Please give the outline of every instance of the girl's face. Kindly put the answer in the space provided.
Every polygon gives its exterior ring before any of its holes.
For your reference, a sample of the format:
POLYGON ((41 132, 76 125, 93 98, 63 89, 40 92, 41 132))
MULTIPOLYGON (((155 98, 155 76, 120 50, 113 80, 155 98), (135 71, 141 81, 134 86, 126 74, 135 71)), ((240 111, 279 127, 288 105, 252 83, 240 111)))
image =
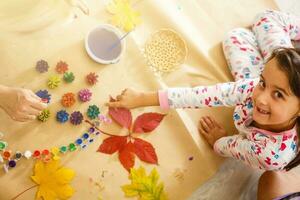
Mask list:
POLYGON ((258 127, 263 128, 267 130, 274 131, 281 131, 289 129, 293 127, 295 120, 299 115, 300 100, 292 92, 290 88, 288 78, 284 71, 279 68, 276 58, 273 58, 267 63, 263 72, 261 75, 259 84, 254 88, 253 94, 252 98, 254 103, 253 118, 258 127))

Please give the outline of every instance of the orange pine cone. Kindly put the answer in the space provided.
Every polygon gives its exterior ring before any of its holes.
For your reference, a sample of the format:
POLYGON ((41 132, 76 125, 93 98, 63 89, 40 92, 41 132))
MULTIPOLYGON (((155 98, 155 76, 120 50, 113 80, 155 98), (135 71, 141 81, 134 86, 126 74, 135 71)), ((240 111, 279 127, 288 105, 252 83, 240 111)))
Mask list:
POLYGON ((68 64, 65 62, 61 61, 57 63, 56 67, 56 71, 60 74, 62 74, 66 72, 67 70, 68 72, 68 64))
POLYGON ((76 102, 75 95, 76 94, 69 92, 71 93, 67 93, 62 96, 61 102, 64 107, 71 107, 76 102))

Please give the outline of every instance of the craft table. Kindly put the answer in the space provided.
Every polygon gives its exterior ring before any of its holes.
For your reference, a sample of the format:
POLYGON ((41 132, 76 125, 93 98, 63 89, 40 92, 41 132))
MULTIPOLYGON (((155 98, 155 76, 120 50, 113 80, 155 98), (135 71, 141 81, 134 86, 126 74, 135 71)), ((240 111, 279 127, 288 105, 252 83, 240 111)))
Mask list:
MULTIPOLYGON (((217 0, 213 1, 205 0, 144 0, 138 1, 133 5, 141 14, 142 22, 126 39, 126 50, 117 64, 102 65, 95 62, 88 56, 84 48, 84 38, 89 30, 100 23, 108 23, 111 15, 105 11, 105 5, 110 1, 88 0, 84 3, 79 1, 45 0, 12 0, 0 2, 0 84, 17 87, 22 87, 34 90, 47 89, 53 95, 49 107, 52 117, 46 122, 34 121, 26 123, 14 122, 1 109, 0 114, 0 131, 5 134, 2 139, 8 142, 9 148, 14 151, 45 149, 69 143, 79 136, 90 126, 86 123, 76 126, 69 123, 65 124, 58 123, 55 118, 56 112, 62 108, 60 101, 62 95, 67 92, 77 93, 80 89, 89 88, 93 93, 92 101, 85 103, 78 102, 72 107, 66 110, 70 112, 77 110, 84 112, 91 103, 98 105, 102 113, 106 113, 108 108, 103 105, 109 100, 109 95, 115 96, 127 87, 150 91, 166 87, 183 86, 208 85, 232 80, 222 52, 221 43, 224 34, 233 28, 249 26, 256 13, 275 6, 272 0, 235 0, 229 1, 217 0), (141 51, 145 42, 153 32, 162 28, 173 29, 181 35, 187 43, 188 55, 186 62, 177 70, 160 78, 153 75, 145 60, 141 51), (65 83, 53 90, 47 88, 46 82, 50 75, 55 74, 55 64, 61 60, 67 62, 75 77, 74 83, 65 83), (96 72, 99 76, 99 83, 92 87, 86 84, 84 76, 90 72, 96 72), (50 67, 47 73, 40 74, 35 69, 35 63, 41 59, 47 60, 50 67)), ((168 113, 160 125, 151 133, 140 137, 154 145, 157 154, 159 165, 151 165, 136 159, 135 167, 143 166, 149 172, 155 167, 159 173, 169 199, 184 200, 215 173, 222 161, 197 133, 197 122, 200 117, 208 114, 216 117, 232 134, 236 133, 232 120, 232 109, 219 108, 195 110, 175 110, 165 111, 155 107, 132 109, 134 118, 143 112, 153 112, 168 113), (180 178, 176 177, 176 171, 184 175, 180 178)), ((129 184, 128 173, 120 164, 117 154, 107 155, 95 151, 107 136, 102 135, 84 150, 72 152, 61 157, 61 161, 64 166, 74 170, 77 174, 71 184, 75 191, 71 199, 77 200, 82 199, 96 200, 100 197, 104 199, 126 199, 120 187, 125 184, 129 184)), ((9 199, 34 184, 30 177, 33 173, 34 160, 23 160, 7 173, 0 171, 0 200, 9 199)), ((19 199, 35 199, 36 188, 35 188, 24 193, 19 199)), ((104 127, 107 131, 117 134, 122 134, 119 126, 113 125, 104 127)))

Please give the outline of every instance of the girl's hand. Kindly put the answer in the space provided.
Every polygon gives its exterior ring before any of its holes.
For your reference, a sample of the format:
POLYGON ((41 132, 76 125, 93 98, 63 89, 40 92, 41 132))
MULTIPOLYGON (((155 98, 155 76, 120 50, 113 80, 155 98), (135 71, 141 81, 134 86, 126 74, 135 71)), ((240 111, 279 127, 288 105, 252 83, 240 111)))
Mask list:
POLYGON ((47 104, 43 103, 42 102, 40 98, 34 94, 31 90, 20 88, 11 88, 3 86, 1 86, 0 89, 0 107, 14 120, 18 121, 23 122, 35 119, 41 112, 41 111, 47 107, 47 104))
POLYGON ((205 116, 200 119, 198 127, 199 132, 203 135, 207 142, 213 147, 215 142, 219 139, 223 137, 227 136, 226 130, 217 122, 211 117, 209 116, 205 116))
POLYGON ((140 107, 149 106, 154 106, 159 105, 159 102, 157 92, 143 92, 128 88, 124 90, 123 90, 121 94, 116 96, 116 101, 112 101, 107 103, 106 105, 110 107, 121 107, 129 109, 140 107))

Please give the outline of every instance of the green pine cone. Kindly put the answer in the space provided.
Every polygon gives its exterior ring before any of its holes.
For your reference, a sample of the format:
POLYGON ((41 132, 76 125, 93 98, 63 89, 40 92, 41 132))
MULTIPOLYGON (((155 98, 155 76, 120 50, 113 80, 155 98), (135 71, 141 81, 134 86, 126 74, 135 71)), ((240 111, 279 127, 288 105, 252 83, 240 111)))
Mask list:
POLYGON ((70 83, 74 81, 75 77, 73 73, 71 72, 66 72, 65 74, 64 72, 63 79, 68 83, 70 83))

